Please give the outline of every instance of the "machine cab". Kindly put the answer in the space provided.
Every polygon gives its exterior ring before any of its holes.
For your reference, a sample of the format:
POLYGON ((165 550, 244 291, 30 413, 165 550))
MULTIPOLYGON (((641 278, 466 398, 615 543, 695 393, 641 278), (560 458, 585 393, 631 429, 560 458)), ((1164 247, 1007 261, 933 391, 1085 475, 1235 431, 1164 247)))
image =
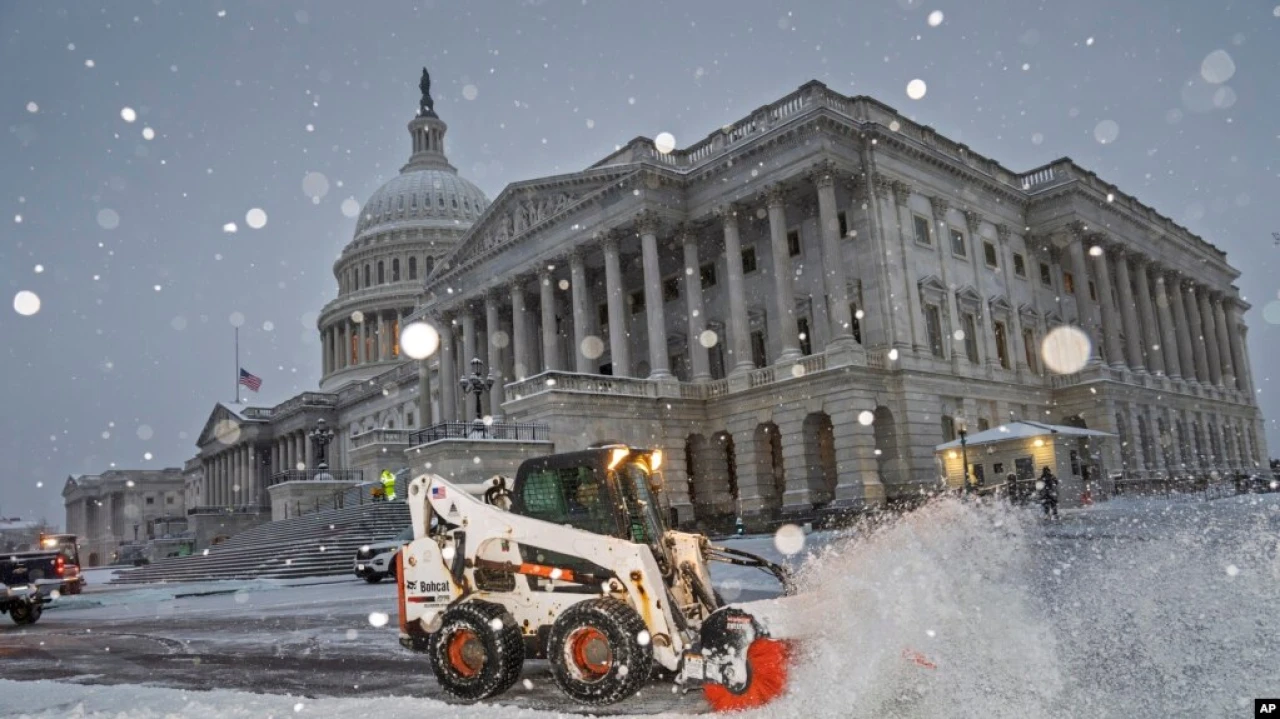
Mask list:
POLYGON ((619 444, 611 444, 579 451, 531 459, 521 464, 512 491, 511 512, 595 533, 650 546, 656 559, 662 564, 665 552, 660 541, 668 526, 668 510, 662 491, 662 450, 641 449, 619 444))

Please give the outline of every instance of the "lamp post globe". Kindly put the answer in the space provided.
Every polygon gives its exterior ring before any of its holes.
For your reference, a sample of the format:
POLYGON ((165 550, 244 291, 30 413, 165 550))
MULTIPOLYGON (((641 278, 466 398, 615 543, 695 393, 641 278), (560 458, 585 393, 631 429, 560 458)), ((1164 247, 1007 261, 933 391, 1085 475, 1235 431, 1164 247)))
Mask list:
POLYGON ((309 434, 309 438, 316 444, 317 452, 317 469, 324 470, 328 469, 328 465, 326 455, 326 447, 332 440, 335 434, 324 419, 321 418, 317 420, 315 428, 309 434))

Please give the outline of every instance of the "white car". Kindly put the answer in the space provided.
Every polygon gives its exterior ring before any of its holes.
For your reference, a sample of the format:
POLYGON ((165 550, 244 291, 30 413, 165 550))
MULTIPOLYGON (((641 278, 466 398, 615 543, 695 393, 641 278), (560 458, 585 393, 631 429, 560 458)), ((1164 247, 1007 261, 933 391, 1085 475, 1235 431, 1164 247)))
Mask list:
POLYGON ((409 526, 391 540, 364 545, 357 550, 354 562, 355 576, 372 584, 380 582, 384 578, 389 576, 394 577, 395 573, 394 557, 398 550, 413 539, 413 528, 409 526))

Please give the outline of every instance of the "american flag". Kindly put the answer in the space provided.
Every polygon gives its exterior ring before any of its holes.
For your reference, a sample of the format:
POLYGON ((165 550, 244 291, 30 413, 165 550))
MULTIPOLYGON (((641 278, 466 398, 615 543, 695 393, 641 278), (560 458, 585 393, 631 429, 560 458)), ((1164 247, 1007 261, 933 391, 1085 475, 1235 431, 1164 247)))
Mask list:
POLYGON ((254 392, 258 392, 262 383, 262 379, 242 368, 240 368, 239 375, 239 384, 245 386, 254 392))
POLYGON ((446 495, 446 489, 442 486, 431 486, 431 495, 433 499, 444 499, 446 495))

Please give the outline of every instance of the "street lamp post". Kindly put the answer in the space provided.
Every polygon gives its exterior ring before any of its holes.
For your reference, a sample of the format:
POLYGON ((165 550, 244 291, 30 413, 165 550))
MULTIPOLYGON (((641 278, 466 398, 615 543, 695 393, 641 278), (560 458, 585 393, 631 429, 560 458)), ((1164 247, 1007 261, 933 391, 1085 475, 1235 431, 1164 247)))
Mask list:
POLYGON ((328 470, 328 465, 326 457, 326 447, 332 440, 335 434, 333 430, 328 427, 325 420, 322 418, 317 420, 316 426, 309 434, 310 439, 316 444, 317 450, 317 469, 324 470, 328 470))
POLYGON ((967 419, 962 415, 955 417, 955 426, 960 439, 962 454, 963 480, 963 491, 967 494, 972 491, 969 472, 969 465, 967 459, 967 419))
POLYGON ((495 382, 492 372, 484 376, 485 363, 477 357, 470 360, 473 371, 471 375, 460 378, 460 385, 464 394, 471 393, 475 394, 476 412, 472 430, 478 432, 483 436, 487 435, 483 415, 482 396, 484 392, 489 391, 495 382))

